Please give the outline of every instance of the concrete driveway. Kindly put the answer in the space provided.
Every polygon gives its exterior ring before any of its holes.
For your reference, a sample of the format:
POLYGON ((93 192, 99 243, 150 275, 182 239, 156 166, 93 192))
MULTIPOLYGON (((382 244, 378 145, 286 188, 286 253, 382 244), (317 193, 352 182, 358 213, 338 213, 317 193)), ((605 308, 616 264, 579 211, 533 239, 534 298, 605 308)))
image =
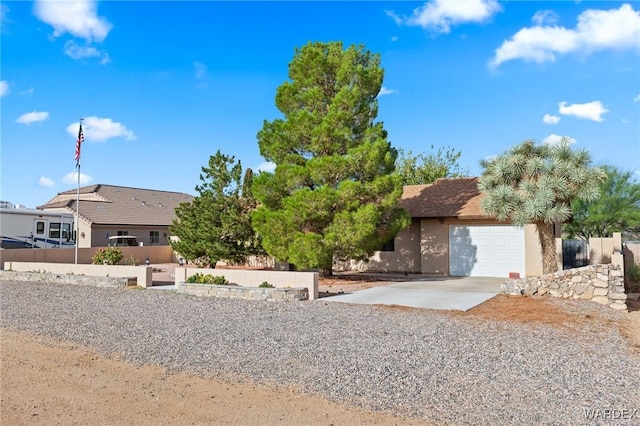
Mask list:
POLYGON ((393 283, 388 285, 365 289, 356 292, 321 298, 322 302, 336 302, 360 304, 373 304, 392 305, 431 309, 448 310, 457 310, 466 311, 498 294, 505 278, 467 277, 453 277, 444 279, 440 277, 429 279, 393 283))

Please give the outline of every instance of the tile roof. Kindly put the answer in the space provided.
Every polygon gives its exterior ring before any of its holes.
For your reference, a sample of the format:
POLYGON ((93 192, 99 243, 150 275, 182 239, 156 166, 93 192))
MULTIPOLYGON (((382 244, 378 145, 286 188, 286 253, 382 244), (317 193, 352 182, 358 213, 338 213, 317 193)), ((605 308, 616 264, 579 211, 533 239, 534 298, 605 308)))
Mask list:
POLYGON ((415 185, 405 186, 400 204, 413 218, 445 218, 450 217, 472 219, 489 218, 484 214, 480 204, 482 194, 478 189, 478 177, 464 178, 438 179, 435 183, 428 185, 415 185))
MULTIPOLYGON (((190 202, 194 197, 184 193, 97 184, 80 188, 80 215, 92 224, 115 225, 142 225, 165 226, 171 224, 175 216, 175 209, 181 202, 190 202)), ((76 189, 59 193, 44 205, 37 207, 46 210, 67 210, 75 213, 76 207, 76 189)))

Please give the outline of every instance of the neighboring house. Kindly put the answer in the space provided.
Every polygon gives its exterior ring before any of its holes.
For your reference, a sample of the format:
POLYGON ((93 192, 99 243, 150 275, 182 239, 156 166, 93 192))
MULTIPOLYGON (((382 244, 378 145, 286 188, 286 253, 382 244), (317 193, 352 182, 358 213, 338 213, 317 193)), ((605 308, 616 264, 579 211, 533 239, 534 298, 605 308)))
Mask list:
MULTIPOLYGON (((98 247, 107 246, 109 236, 126 235, 136 236, 138 242, 147 245, 168 245, 170 234, 168 228, 175 217, 175 209, 180 203, 193 201, 193 196, 183 193, 97 184, 80 188, 79 214, 80 218, 79 229, 78 247, 98 247)), ((38 208, 49 211, 59 211, 76 213, 76 189, 59 193, 52 199, 38 208)))
POLYGON ((417 273, 458 276, 508 277, 512 273, 527 276, 542 274, 542 254, 535 225, 528 225, 522 228, 503 222, 499 222, 491 217, 484 215, 480 203, 482 195, 478 188, 478 178, 438 179, 434 184, 405 186, 400 204, 412 218, 411 225, 402 231, 371 258, 367 261, 337 263, 336 269, 351 269, 360 270, 417 273))

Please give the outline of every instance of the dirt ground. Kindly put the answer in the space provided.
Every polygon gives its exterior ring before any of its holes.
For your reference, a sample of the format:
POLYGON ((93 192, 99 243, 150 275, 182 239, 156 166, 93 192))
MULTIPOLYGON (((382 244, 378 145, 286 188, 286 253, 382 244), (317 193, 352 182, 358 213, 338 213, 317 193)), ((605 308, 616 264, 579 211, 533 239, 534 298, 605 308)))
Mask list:
POLYGON ((161 368, 152 366, 139 367, 120 361, 101 358, 89 349, 20 333, 2 330, 0 336, 2 373, 0 383, 0 425, 62 425, 81 424, 104 425, 199 425, 203 424, 230 425, 310 424, 325 425, 370 425, 421 424, 416 421, 339 405, 316 396, 306 395, 291 389, 273 388, 244 383, 232 383, 180 374, 169 374, 161 368))
MULTIPOLYGON (((152 366, 137 367, 121 361, 99 357, 89 349, 26 334, 0 330, 0 425, 45 424, 84 424, 107 425, 128 424, 151 425, 227 424, 258 425, 282 424, 337 425, 363 425, 424 424, 419 421, 400 418, 388 414, 371 412, 330 402, 317 396, 304 394, 294 389, 260 386, 249 383, 234 383, 167 372, 161 368, 152 366)), ((500 295, 466 312, 443 310, 441 314, 485 320, 538 324, 572 330, 585 326, 598 328, 617 327, 629 338, 631 348, 640 354, 640 302, 628 302, 630 310, 623 321, 613 322, 597 314, 577 315, 546 298, 526 298, 500 295)), ((320 296, 357 290, 385 284, 380 278, 355 274, 323 279, 320 283, 320 296)), ((159 266, 154 274, 154 282, 171 281, 170 272, 159 266)), ((392 310, 413 309, 393 306, 383 308, 392 310)), ((386 278, 394 281, 405 280, 402 276, 386 278)))

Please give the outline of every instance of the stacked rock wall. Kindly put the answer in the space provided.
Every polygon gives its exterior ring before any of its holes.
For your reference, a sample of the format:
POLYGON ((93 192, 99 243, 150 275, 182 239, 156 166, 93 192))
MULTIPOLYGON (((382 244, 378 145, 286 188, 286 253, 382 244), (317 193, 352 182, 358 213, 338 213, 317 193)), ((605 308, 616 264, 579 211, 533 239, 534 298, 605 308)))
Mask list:
POLYGON ((626 302, 627 297, 624 286, 624 278, 620 266, 612 264, 605 264, 601 265, 591 265, 579 268, 564 270, 538 277, 531 277, 516 279, 510 279, 504 282, 501 289, 502 293, 513 295, 540 296, 549 295, 553 297, 590 300, 620 310, 627 309, 626 302))

